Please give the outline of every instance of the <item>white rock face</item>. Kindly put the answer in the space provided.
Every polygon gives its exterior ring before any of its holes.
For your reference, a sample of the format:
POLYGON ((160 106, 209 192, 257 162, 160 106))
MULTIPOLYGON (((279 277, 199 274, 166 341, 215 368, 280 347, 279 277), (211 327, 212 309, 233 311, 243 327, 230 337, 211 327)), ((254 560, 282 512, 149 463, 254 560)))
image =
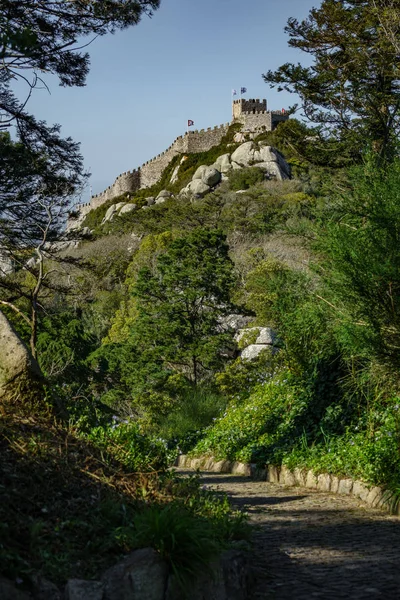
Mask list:
POLYGON ((211 165, 211 166, 219 171, 223 175, 229 173, 229 172, 232 168, 232 167, 230 159, 230 154, 225 154, 218 157, 213 165, 211 165))
POLYGON ((242 144, 232 153, 231 157, 231 161, 237 163, 242 167, 246 167, 253 163, 254 161, 255 144, 251 141, 242 144))
POLYGON ((238 343, 246 336, 250 335, 254 338, 257 333, 257 336, 254 342, 256 344, 265 344, 274 345, 277 340, 277 336, 275 332, 269 327, 252 327, 250 328, 244 328, 239 330, 235 337, 235 341, 238 343))
POLYGON ((125 202, 120 202, 115 205, 116 211, 120 211, 126 204, 125 202))
POLYGON ((289 166, 279 153, 272 146, 263 146, 259 147, 252 141, 247 141, 236 149, 231 156, 232 167, 237 169, 236 164, 240 167, 246 167, 253 166, 261 168, 271 175, 275 177, 279 180, 285 179, 290 176, 290 170, 289 166))
POLYGON ((234 338, 237 343, 240 343, 243 339, 245 344, 247 336, 254 341, 241 351, 241 358, 244 360, 253 360, 264 350, 269 350, 274 354, 277 350, 276 343, 278 339, 274 330, 269 327, 252 327, 240 329, 234 338))
POLYGON ((155 202, 155 197, 150 196, 152 197, 147 197, 146 200, 147 205, 150 206, 154 204, 155 202))
POLYGON ((180 164, 176 166, 171 176, 170 181, 171 184, 175 183, 177 181, 180 167, 181 162, 180 164))
POLYGON ((111 221, 117 209, 115 203, 108 208, 104 217, 102 223, 103 224, 109 221, 111 221))
POLYGON ((221 179, 221 172, 216 169, 212 167, 207 167, 204 171, 202 176, 201 181, 208 186, 212 187, 218 183, 221 179))
POLYGON ((241 358, 244 360, 253 360, 259 356, 262 351, 266 350, 270 350, 273 348, 270 346, 266 345, 262 345, 252 344, 247 347, 243 350, 241 354, 241 358))
POLYGON ((128 204, 125 204, 121 209, 119 212, 119 215, 126 214, 135 210, 137 210, 137 205, 132 203, 128 204))

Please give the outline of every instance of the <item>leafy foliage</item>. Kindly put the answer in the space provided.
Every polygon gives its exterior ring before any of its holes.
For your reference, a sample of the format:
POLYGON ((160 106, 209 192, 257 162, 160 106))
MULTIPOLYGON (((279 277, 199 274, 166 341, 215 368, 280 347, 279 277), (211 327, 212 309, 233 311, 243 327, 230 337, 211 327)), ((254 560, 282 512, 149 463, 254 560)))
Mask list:
MULTIPOLYGON (((300 22, 291 16, 285 30, 289 36, 289 45, 305 52, 313 59, 310 66, 287 63, 274 72, 270 70, 263 78, 273 87, 295 93, 300 96, 305 115, 313 122, 319 124, 340 140, 355 154, 368 143, 381 158, 391 158, 395 149, 398 128, 399 74, 399 48, 387 35, 380 19, 381 6, 377 7, 371 0, 323 0, 320 7, 311 9, 308 18, 300 22)), ((398 41, 398 30, 395 37, 398 41)))

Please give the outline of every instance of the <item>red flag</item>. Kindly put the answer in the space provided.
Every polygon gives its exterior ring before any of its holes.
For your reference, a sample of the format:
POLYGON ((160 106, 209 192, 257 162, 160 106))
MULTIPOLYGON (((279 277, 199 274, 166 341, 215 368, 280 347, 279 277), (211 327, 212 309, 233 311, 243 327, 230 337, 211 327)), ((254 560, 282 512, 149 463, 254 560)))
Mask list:
POLYGON ((188 120, 188 127, 193 126, 194 126, 194 121, 192 120, 188 120))

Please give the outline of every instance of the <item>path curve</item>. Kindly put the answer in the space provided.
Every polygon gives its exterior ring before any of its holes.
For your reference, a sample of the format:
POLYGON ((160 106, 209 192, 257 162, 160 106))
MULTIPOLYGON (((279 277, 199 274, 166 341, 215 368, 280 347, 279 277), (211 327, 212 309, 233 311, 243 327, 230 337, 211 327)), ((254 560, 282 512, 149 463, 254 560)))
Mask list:
MULTIPOLYGON (((309 598, 360 600, 400 600, 400 519, 386 514, 377 509, 372 509, 356 498, 312 491, 308 489, 296 487, 285 487, 273 483, 253 481, 246 477, 215 473, 202 473, 203 485, 228 493, 235 508, 246 511, 254 527, 252 561, 255 566, 253 600, 304 600, 309 598)), ((178 469, 182 473, 190 471, 178 469)))

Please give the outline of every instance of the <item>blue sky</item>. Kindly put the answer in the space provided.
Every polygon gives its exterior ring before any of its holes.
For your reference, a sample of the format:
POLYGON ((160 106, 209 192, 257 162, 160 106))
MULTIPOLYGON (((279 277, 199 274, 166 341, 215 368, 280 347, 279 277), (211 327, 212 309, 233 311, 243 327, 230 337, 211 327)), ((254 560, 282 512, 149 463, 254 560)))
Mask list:
MULTIPOLYGON (((304 60, 303 55, 288 47, 286 35, 283 30, 288 17, 304 18, 317 0, 252 0, 246 4, 243 0, 161 0, 161 7, 150 20, 146 16, 138 26, 97 39, 90 45, 91 67, 85 88, 61 88, 54 79, 47 79, 51 94, 44 90, 36 90, 28 107, 37 117, 62 126, 62 134, 80 142, 86 168, 90 170, 93 193, 97 193, 112 183, 119 173, 135 168, 167 148, 177 136, 185 132, 187 120, 194 119, 196 130, 228 122, 231 118, 231 89, 246 86, 248 98, 267 98, 270 109, 286 108, 296 100, 291 95, 270 90, 261 78, 263 73, 286 62, 304 60)), ((89 188, 82 200, 89 200, 89 188)))

